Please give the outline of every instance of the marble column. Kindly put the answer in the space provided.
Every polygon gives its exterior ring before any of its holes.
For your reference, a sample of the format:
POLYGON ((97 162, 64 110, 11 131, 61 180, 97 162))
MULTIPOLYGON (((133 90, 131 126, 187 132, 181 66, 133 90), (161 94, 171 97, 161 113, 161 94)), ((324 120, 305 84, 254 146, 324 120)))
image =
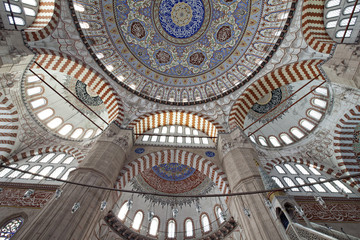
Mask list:
MULTIPOLYGON (((89 239, 92 232, 96 225, 113 206, 116 193, 98 189, 68 184, 62 186, 63 193, 59 199, 52 199, 42 210, 33 222, 25 223, 24 227, 13 237, 16 239, 35 239, 39 240, 60 239, 72 239, 76 240, 85 239, 89 239), (71 210, 75 202, 80 202, 80 208, 72 214, 71 210), (105 200, 109 203, 104 211, 100 211, 100 203, 105 200)), ((95 144, 79 167, 70 174, 69 180, 75 182, 106 187, 114 187, 117 177, 125 162, 127 152, 132 146, 132 138, 130 130, 122 130, 112 123, 95 144)))
MULTIPOLYGON (((257 166, 255 160, 257 160, 257 154, 252 145, 242 134, 239 129, 238 129, 230 134, 224 134, 220 135, 218 148, 222 162, 223 168, 227 175, 230 187, 232 192, 246 192, 251 191, 264 190, 264 186, 257 166)), ((252 195, 229 197, 228 206, 232 215, 242 228, 247 239, 251 240, 255 239, 270 240, 274 240, 283 239, 283 233, 278 229, 279 225, 274 220, 268 208, 264 202, 265 194, 257 194, 252 195), (247 216, 244 211, 244 207, 250 212, 250 216, 247 216)))

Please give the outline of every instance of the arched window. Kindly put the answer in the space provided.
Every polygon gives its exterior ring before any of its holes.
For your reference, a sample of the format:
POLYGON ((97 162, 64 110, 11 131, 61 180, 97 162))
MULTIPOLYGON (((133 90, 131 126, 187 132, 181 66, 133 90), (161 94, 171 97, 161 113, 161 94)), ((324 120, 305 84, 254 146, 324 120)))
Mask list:
POLYGON ((309 170, 315 175, 321 176, 320 175, 322 174, 314 168, 313 167, 309 167, 309 170))
POLYGON ((159 224, 159 218, 157 217, 153 217, 150 223, 149 231, 149 235, 154 236, 156 236, 158 232, 159 224))
MULTIPOLYGON (((313 187, 315 187, 315 189, 319 192, 324 193, 322 192, 326 192, 326 191, 322 186, 318 184, 314 184, 313 187)), ((309 176, 308 180, 310 183, 314 183, 317 181, 313 178, 310 178, 309 176)))
POLYGON ((302 131, 295 127, 294 127, 290 129, 290 131, 296 138, 300 139, 306 135, 302 132, 302 131))
POLYGON ((193 222, 192 220, 188 218, 187 220, 186 218, 185 225, 185 229, 186 237, 193 237, 194 235, 194 231, 193 222))
POLYGON ((283 169, 283 168, 277 165, 276 164, 275 169, 276 169, 278 173, 282 174, 286 174, 286 173, 283 169))
MULTIPOLYGON (((47 176, 53 167, 52 166, 48 166, 44 168, 39 172, 40 175, 47 176)), ((43 177, 37 176, 35 176, 34 179, 39 179, 37 180, 43 179, 43 177)))
POLYGON ((176 222, 173 220, 169 220, 167 226, 167 237, 170 238, 175 238, 176 226, 176 222))
MULTIPOLYGON (((41 167, 40 165, 36 165, 36 166, 31 167, 28 171, 32 173, 37 173, 37 172, 41 167)), ((24 179, 29 179, 33 177, 33 175, 29 173, 27 173, 23 175, 20 177, 24 179)))
MULTIPOLYGON (((304 180, 302 178, 298 177, 295 178, 297 182, 301 185, 306 184, 304 180)), ((308 186, 303 186, 305 187, 301 187, 303 188, 305 192, 312 192, 312 189, 308 186)))
POLYGON ((135 215, 132 225, 132 228, 136 230, 139 230, 142 223, 143 217, 143 213, 142 211, 138 211, 135 215))
MULTIPOLYGON (((286 184, 290 187, 295 186, 295 184, 289 177, 285 177, 283 178, 286 184)), ((297 192, 300 190, 297 188, 291 188, 291 191, 295 191, 297 192)))
POLYGON ((264 146, 268 146, 268 145, 265 138, 263 136, 259 136, 258 139, 261 145, 264 146))
POLYGON ((269 140, 274 147, 280 147, 281 145, 277 138, 275 136, 271 136, 270 135, 269 140))
POLYGON ((280 137, 282 141, 286 144, 290 144, 294 142, 293 141, 288 134, 284 133, 280 134, 280 137))
POLYGON ((218 205, 215 209, 216 215, 218 219, 220 225, 221 224, 224 222, 225 222, 225 220, 222 214, 222 208, 219 206, 218 205))
POLYGON ((212 230, 211 229, 211 228, 209 219, 207 215, 208 214, 203 213, 201 216, 201 223, 203 231, 203 233, 207 233, 212 230))
POLYGON ((21 217, 17 217, 7 222, 1 227, 0 238, 2 240, 2 239, 4 240, 11 239, 14 234, 18 231, 23 224, 24 223, 24 219, 21 217))
MULTIPOLYGON (((5 176, 12 171, 12 170, 8 168, 5 168, 1 170, 0 173, 0 177, 4 177, 5 176)), ((12 164, 9 166, 15 168, 17 165, 18 164, 12 164)))
MULTIPOLYGON (((327 188, 331 191, 329 192, 336 193, 339 191, 330 183, 328 182, 324 182, 326 183, 323 183, 326 187, 327 188)), ((319 178, 320 181, 324 181, 327 179, 323 178, 319 178)))
POLYGON ((345 185, 338 180, 337 180, 333 182, 335 183, 335 184, 338 188, 342 189, 345 193, 352 193, 352 191, 348 189, 345 185))
POLYGON ((280 179, 276 177, 273 176, 272 178, 275 182, 280 188, 284 188, 284 186, 280 179))
POLYGON ((295 164, 296 168, 303 174, 305 175, 309 175, 309 173, 303 166, 299 164, 295 164))
POLYGON ((286 168, 290 173, 291 174, 296 175, 297 173, 292 166, 288 164, 284 164, 284 165, 286 168))
POLYGON ((129 210, 128 203, 128 201, 126 201, 121 207, 118 213, 117 217, 122 221, 124 220, 129 210))

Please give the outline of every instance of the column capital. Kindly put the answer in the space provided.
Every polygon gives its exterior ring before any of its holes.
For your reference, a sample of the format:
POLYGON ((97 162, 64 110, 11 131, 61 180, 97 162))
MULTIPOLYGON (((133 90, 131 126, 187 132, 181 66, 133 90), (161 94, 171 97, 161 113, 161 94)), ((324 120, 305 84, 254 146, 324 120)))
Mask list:
POLYGON ((129 129, 123 129, 118 127, 115 123, 111 123, 109 126, 102 134, 97 141, 113 143, 117 145, 125 152, 130 148, 132 148, 133 142, 133 130, 129 129))
POLYGON ((235 130, 230 133, 225 133, 219 134, 218 143, 218 151, 223 159, 230 151, 234 149, 241 148, 245 149, 249 148, 253 149, 252 143, 249 139, 245 134, 245 133, 238 128, 235 129, 235 130))

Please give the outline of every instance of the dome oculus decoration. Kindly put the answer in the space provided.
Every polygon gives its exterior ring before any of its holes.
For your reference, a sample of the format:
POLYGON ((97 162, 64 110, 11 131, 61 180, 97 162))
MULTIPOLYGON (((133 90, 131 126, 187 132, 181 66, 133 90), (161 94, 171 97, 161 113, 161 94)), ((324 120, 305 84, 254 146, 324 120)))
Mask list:
POLYGON ((110 76, 124 87, 144 97, 164 103, 173 104, 188 104, 205 102, 227 94, 240 87, 254 76, 254 71, 258 71, 267 62, 281 40, 279 38, 288 26, 292 15, 291 8, 295 6, 295 2, 287 2, 277 3, 246 0, 242 1, 230 0, 151 0, 121 1, 106 0, 92 2, 92 5, 84 5, 85 11, 74 11, 81 35, 98 62, 110 76), (290 17, 280 19, 275 16, 281 10, 282 14, 290 17), (89 27, 81 29, 79 21, 88 23, 89 27), (92 15, 98 12, 104 16, 95 20, 92 15))

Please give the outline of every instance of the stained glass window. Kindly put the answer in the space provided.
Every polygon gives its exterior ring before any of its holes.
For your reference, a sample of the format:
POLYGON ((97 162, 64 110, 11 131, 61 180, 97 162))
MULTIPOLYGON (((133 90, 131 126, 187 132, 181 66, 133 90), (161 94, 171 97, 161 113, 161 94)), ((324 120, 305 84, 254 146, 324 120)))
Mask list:
POLYGON ((17 217, 5 223, 1 228, 0 236, 0 240, 4 240, 11 239, 13 236, 20 228, 23 224, 24 223, 24 219, 20 217, 17 217))

